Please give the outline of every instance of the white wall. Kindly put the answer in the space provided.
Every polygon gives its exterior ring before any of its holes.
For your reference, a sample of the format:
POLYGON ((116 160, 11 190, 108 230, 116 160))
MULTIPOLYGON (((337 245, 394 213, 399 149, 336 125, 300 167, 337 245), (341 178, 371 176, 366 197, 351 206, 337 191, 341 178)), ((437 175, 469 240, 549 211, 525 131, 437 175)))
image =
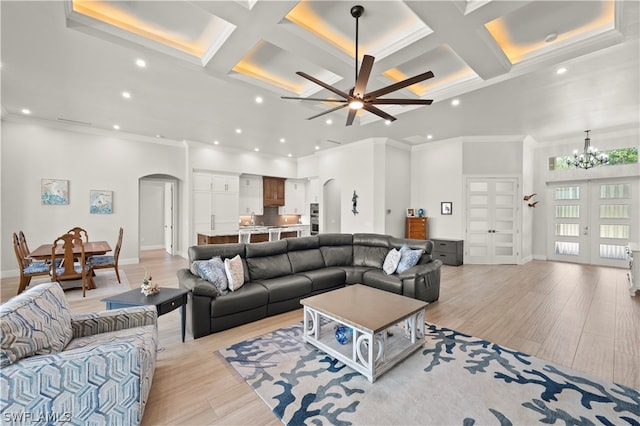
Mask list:
POLYGON ((139 244, 141 250, 164 248, 164 208, 158 208, 165 205, 165 196, 164 192, 165 182, 159 181, 143 180, 140 181, 140 221, 139 244))
POLYGON ((463 168, 462 153, 463 145, 461 137, 442 141, 434 142, 412 147, 411 154, 411 206, 417 209, 423 208, 428 219, 429 233, 429 238, 458 239, 464 239, 462 216, 463 168), (440 215, 440 202, 449 201, 453 203, 453 215, 440 215))
POLYGON ((385 147, 385 201, 384 209, 385 217, 384 233, 390 235, 397 237, 405 237, 406 208, 415 207, 410 204, 411 194, 411 162, 410 147, 390 141, 385 147))
POLYGON ((139 181, 140 177, 153 174, 167 174, 183 180, 185 151, 183 147, 147 142, 140 138, 131 137, 113 132, 100 132, 94 129, 80 130, 70 130, 54 123, 55 128, 36 120, 27 120, 19 122, 2 120, 1 177, 2 221, 1 238, 2 252, 1 267, 3 276, 17 275, 17 265, 12 246, 12 233, 23 229, 32 250, 41 244, 50 243, 57 237, 76 225, 87 229, 91 240, 106 240, 115 247, 119 226, 124 228, 123 247, 120 255, 121 263, 135 263, 138 259, 138 239, 139 181), (42 178, 69 179, 70 204, 63 206, 40 205, 40 183, 42 178), (91 189, 113 191, 113 214, 101 215, 89 214, 89 193, 91 189))

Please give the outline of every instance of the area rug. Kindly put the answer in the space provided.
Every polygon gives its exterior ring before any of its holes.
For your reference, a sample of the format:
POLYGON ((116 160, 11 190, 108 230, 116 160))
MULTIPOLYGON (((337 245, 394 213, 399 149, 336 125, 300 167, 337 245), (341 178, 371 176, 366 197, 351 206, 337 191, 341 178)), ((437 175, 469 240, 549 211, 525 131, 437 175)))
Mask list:
POLYGON ((69 302, 80 301, 85 301, 89 299, 100 299, 115 294, 130 290, 131 288, 126 275, 121 269, 119 273, 121 280, 119 284, 114 269, 95 270, 94 282, 97 288, 90 290, 86 290, 86 298, 82 298, 81 280, 70 280, 62 282, 62 287, 66 289, 65 294, 69 302))
POLYGON ((369 425, 419 425, 532 424, 537 423, 566 424, 640 425, 640 391, 596 378, 453 330, 426 323, 424 347, 381 376, 372 384, 363 376, 335 359, 303 342, 301 323, 223 349, 218 352, 262 399, 284 424, 369 425))

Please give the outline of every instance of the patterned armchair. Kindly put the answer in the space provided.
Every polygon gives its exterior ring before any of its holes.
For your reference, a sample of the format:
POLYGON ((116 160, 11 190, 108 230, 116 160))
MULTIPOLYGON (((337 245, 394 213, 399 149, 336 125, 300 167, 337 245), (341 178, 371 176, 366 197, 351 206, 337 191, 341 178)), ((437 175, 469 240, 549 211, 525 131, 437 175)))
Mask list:
POLYGON ((73 424, 137 424, 141 422, 151 385, 156 362, 157 342, 157 314, 155 306, 142 306, 71 316, 64 292, 58 283, 38 284, 0 306, 0 418, 8 423, 25 424, 40 422, 51 424, 64 421, 73 424))

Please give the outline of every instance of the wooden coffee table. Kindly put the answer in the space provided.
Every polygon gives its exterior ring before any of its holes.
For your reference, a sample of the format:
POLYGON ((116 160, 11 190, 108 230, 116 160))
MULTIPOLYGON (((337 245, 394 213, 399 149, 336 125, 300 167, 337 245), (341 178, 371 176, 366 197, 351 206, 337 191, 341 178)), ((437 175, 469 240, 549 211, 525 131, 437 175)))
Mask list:
POLYGON ((174 310, 179 307, 181 308, 181 322, 182 342, 185 342, 186 314, 187 295, 189 290, 161 287, 158 293, 148 296, 143 295, 139 288, 102 299, 100 300, 106 303, 106 308, 109 310, 132 306, 155 305, 158 316, 165 314, 174 310))
POLYGON ((424 309, 429 303, 359 284, 355 284, 336 290, 303 299, 301 303, 304 307, 304 340, 344 363, 365 376, 372 383, 382 374, 400 362, 424 344, 424 309), (342 325, 351 328, 351 340, 346 344, 340 344, 335 337, 335 327, 342 325))

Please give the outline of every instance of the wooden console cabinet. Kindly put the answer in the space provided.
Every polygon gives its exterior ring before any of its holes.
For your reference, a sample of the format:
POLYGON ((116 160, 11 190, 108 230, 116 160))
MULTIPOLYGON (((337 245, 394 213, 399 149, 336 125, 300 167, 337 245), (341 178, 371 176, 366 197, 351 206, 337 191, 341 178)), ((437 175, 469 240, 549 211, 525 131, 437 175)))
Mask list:
POLYGON ((405 238, 425 240, 428 239, 428 222, 426 217, 406 217, 406 227, 405 238))
POLYGON ((440 259, 445 265, 458 266, 463 264, 463 240, 455 240, 433 239, 434 247, 432 257, 435 259, 440 259))

